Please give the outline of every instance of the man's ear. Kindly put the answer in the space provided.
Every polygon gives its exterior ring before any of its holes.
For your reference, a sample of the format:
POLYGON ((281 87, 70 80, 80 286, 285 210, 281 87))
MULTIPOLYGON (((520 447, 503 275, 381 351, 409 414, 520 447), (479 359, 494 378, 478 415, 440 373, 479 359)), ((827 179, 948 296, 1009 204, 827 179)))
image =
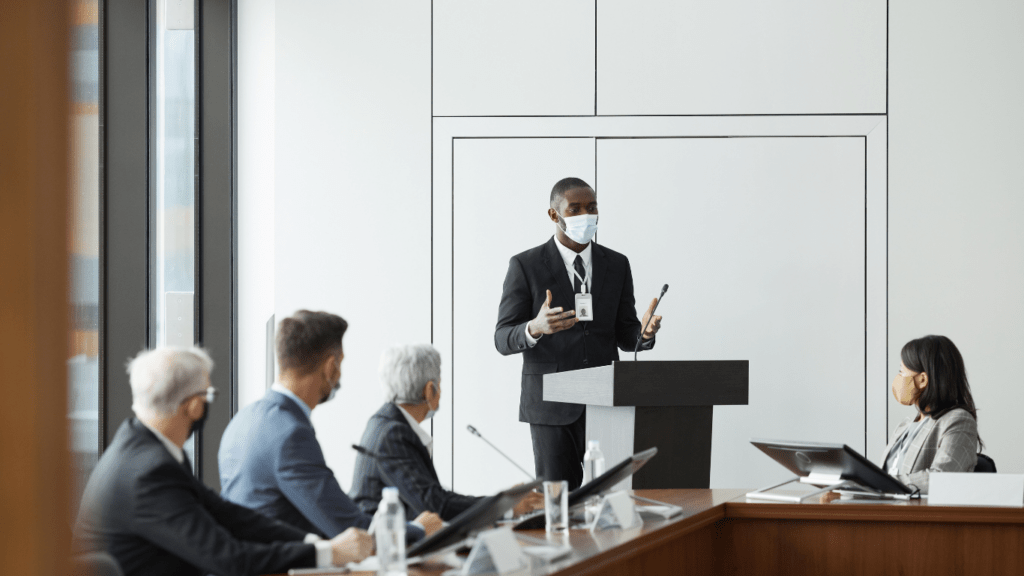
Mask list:
POLYGON ((548 214, 551 221, 555 223, 558 223, 558 215, 556 210, 551 208, 548 209, 548 214))
POLYGON ((426 383, 424 387, 424 397, 428 404, 433 400, 437 398, 439 394, 439 388, 435 382, 432 380, 426 383))
POLYGON ((334 367, 337 360, 337 355, 331 354, 326 357, 322 363, 320 370, 323 376, 326 381, 331 382, 331 377, 333 373, 334 367))
POLYGON ((205 402, 204 396, 200 395, 194 395, 185 401, 179 408, 179 413, 184 415, 190 420, 196 420, 202 416, 203 406, 205 402))

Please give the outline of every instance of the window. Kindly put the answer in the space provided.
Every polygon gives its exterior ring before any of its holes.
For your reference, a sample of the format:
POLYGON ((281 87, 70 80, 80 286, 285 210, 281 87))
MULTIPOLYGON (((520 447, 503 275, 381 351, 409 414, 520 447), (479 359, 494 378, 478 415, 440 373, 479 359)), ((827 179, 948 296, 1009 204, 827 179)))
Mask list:
MULTIPOLYGON (((151 183, 153 225, 150 240, 153 279, 150 298, 153 321, 151 345, 170 345, 189 346, 195 342, 194 321, 195 265, 195 35, 193 28, 192 3, 174 2, 170 7, 167 0, 155 0, 155 29, 150 36, 154 41, 151 97, 154 111, 152 122, 153 177, 151 183)), ((194 442, 190 440, 185 447, 192 462, 196 462, 194 451, 194 442)))
POLYGON ((98 358, 99 336, 99 167, 99 59, 98 0, 76 0, 71 3, 73 27, 71 45, 70 72, 72 85, 70 178, 71 182, 69 251, 70 259, 70 286, 71 330, 70 357, 68 361, 69 395, 68 412, 73 472, 73 513, 77 513, 77 506, 86 481, 98 459, 100 448, 98 409, 99 403, 99 365, 98 358))

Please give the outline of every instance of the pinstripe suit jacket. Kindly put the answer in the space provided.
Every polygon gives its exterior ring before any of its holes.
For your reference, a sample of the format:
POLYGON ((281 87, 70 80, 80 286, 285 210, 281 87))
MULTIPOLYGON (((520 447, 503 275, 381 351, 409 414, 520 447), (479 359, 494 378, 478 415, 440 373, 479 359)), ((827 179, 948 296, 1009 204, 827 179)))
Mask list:
MULTIPOLYGON (((972 472, 977 462, 978 442, 977 422, 965 409, 956 408, 935 419, 925 416, 925 421, 907 451, 904 458, 899 465, 897 477, 904 484, 916 486, 924 494, 928 493, 930 472, 972 472)), ((909 425, 914 421, 914 417, 908 417, 896 429, 886 450, 886 458, 909 425)))
POLYGON ((390 402, 385 404, 370 419, 361 441, 362 446, 382 457, 379 462, 362 454, 357 455, 351 493, 356 503, 368 514, 375 513, 382 496, 382 489, 387 486, 396 486, 405 505, 407 519, 411 519, 425 511, 434 511, 444 520, 450 520, 477 502, 481 497, 462 495, 442 488, 432 462, 429 452, 401 412, 401 408, 390 402))

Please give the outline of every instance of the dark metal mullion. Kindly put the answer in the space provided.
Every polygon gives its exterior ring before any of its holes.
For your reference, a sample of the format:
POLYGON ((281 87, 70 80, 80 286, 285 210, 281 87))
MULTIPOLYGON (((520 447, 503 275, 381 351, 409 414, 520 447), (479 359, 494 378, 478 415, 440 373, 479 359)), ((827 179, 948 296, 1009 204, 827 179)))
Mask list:
POLYGON ((196 341, 206 348, 217 364, 210 380, 222 393, 222 400, 211 405, 197 457, 200 479, 216 490, 219 486, 217 458, 220 440, 237 404, 236 280, 236 193, 235 163, 236 155, 235 120, 235 0, 195 0, 196 81, 195 188, 196 224, 195 321, 196 341))
POLYGON ((237 101, 238 89, 238 0, 230 0, 230 21, 231 72, 230 79, 231 129, 231 278, 231 356, 232 360, 230 386, 230 418, 239 410, 238 375, 239 342, 238 333, 238 195, 238 109, 237 101))
MULTIPOLYGON (((202 325, 203 277, 202 225, 203 221, 202 198, 203 192, 201 175, 202 141, 201 137, 202 123, 202 45, 201 39, 202 29, 201 0, 194 0, 194 18, 193 22, 194 42, 194 132, 193 167, 194 175, 193 202, 194 250, 193 311, 193 342, 202 344, 202 325)), ((194 473, 198 478, 203 479, 205 455, 203 448, 205 428, 196 434, 195 445, 194 473)))
POLYGON ((97 447, 97 455, 102 455, 106 445, 106 409, 105 402, 106 392, 105 387, 106 367, 105 356, 106 346, 105 341, 106 285, 104 281, 106 270, 105 256, 106 250, 106 234, 105 201, 106 197, 105 158, 105 127, 106 112, 104 104, 106 91, 105 86, 105 63, 104 58, 106 42, 105 37, 106 0, 98 0, 97 32, 98 36, 98 161, 99 165, 98 202, 99 206, 98 215, 99 236, 98 243, 98 285, 99 293, 97 310, 98 370, 97 403, 98 411, 97 422, 98 426, 97 447))
POLYGON ((100 168, 100 312, 99 320, 100 356, 100 442, 104 448, 109 445, 121 422, 133 414, 130 386, 124 368, 126 360, 147 346, 149 339, 149 189, 150 185, 149 124, 149 44, 150 18, 149 3, 136 0, 105 0, 100 7, 100 168))

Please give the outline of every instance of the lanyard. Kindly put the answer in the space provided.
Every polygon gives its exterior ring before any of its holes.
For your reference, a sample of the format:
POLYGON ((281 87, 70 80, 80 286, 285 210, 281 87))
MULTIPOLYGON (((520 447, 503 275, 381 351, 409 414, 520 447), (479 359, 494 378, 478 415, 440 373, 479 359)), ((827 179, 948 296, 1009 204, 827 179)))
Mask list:
POLYGON ((589 263, 585 266, 586 278, 581 277, 576 270, 574 266, 570 266, 570 269, 573 273, 575 277, 581 281, 581 289, 583 294, 588 293, 588 283, 590 279, 591 275, 591 266, 589 263))

